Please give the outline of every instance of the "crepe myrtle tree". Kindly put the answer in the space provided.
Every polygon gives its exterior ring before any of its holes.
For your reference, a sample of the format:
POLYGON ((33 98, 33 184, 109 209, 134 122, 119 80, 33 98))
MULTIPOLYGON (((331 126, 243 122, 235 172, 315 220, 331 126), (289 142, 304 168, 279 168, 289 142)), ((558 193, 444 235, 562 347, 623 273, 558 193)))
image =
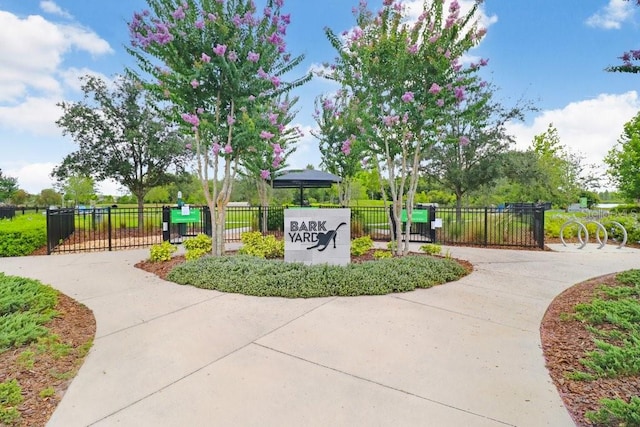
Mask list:
MULTIPOLYGON (((419 167, 441 135, 451 110, 465 99, 469 76, 476 71, 463 68, 461 60, 463 54, 476 45, 486 32, 478 28, 475 18, 479 2, 463 15, 457 0, 449 2, 442 0, 424 1, 422 13, 414 23, 408 21, 406 8, 402 3, 384 0, 382 9, 376 14, 369 11, 364 0, 355 11, 357 26, 339 36, 327 28, 326 35, 337 53, 336 62, 328 67, 327 77, 338 82, 351 98, 350 107, 359 118, 358 134, 368 145, 369 162, 387 182, 381 188, 384 200, 391 200, 390 227, 393 227, 396 240, 394 250, 397 255, 407 255, 413 202, 418 182, 419 167), (403 245, 401 213, 403 206, 408 212, 403 245)), ((483 59, 478 66, 487 65, 483 59)))
MULTIPOLYGON (((622 64, 614 66, 607 67, 605 71, 613 72, 640 73, 640 65, 637 65, 637 61, 640 61, 640 49, 632 49, 625 52, 618 58, 622 60, 622 64)), ((626 1, 630 1, 636 4, 636 6, 640 6, 640 0, 624 0, 626 1)))
POLYGON ((148 0, 150 9, 135 14, 130 24, 131 45, 127 50, 134 56, 141 71, 155 79, 146 86, 172 106, 173 119, 183 127, 184 132, 194 135, 192 149, 196 157, 197 170, 212 217, 214 228, 212 254, 221 256, 224 252, 225 210, 230 199, 233 181, 245 157, 261 153, 276 155, 270 142, 280 130, 256 129, 257 117, 264 114, 265 106, 274 105, 272 100, 309 80, 310 74, 287 82, 284 78, 303 60, 303 56, 292 57, 287 51, 285 36, 291 17, 282 11, 283 0, 267 0, 265 7, 259 13, 253 0, 148 0), (256 132, 265 138, 254 138, 256 132), (267 133, 273 134, 273 138, 266 138, 267 133))
MULTIPOLYGON (((284 96, 279 99, 272 100, 276 103, 272 105, 266 104, 261 114, 246 115, 251 122, 252 132, 246 132, 245 137, 253 139, 253 147, 260 146, 266 143, 270 147, 262 150, 251 150, 241 159, 242 172, 245 176, 255 183, 261 207, 266 207, 270 205, 272 194, 272 181, 287 165, 286 160, 295 150, 295 143, 304 135, 298 126, 290 126, 296 112, 291 109, 298 101, 297 97, 284 96)), ((262 232, 267 232, 268 209, 262 209, 262 232)))
POLYGON ((346 91, 340 90, 334 95, 322 95, 316 99, 314 117, 318 125, 318 130, 311 133, 319 140, 319 148, 322 160, 321 164, 330 172, 341 177, 342 181, 337 185, 339 202, 341 206, 348 206, 351 196, 351 189, 357 173, 362 170, 367 159, 362 156, 367 152, 364 140, 358 137, 361 120, 350 106, 351 98, 346 91))

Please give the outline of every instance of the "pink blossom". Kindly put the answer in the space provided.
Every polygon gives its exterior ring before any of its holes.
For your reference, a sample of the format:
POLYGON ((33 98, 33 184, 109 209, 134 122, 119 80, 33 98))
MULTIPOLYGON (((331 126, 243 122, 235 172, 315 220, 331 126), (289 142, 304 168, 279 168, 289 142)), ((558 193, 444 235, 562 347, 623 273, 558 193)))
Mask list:
POLYGON ((345 155, 349 155, 351 150, 351 139, 346 139, 342 144, 341 150, 345 155))
POLYGON ((227 49, 227 46, 225 45, 217 44, 215 48, 213 50, 214 53, 219 56, 223 56, 225 53, 227 49))
POLYGON ((196 110, 197 112, 197 114, 201 114, 204 113, 204 108, 200 107, 196 110))
POLYGON ((211 59, 211 57, 205 53, 202 53, 201 58, 202 62, 207 63, 209 63, 211 59))
POLYGON ((177 20, 181 20, 185 18, 185 14, 182 7, 180 6, 171 14, 174 19, 177 20))
POLYGON ((200 86, 200 83, 196 80, 195 79, 190 82, 190 83, 193 88, 194 89, 195 89, 200 86))
POLYGON ((271 124, 275 126, 277 123, 277 122, 279 115, 276 113, 269 113, 268 115, 268 119, 271 124))
POLYGON ((224 148, 224 152, 227 154, 229 154, 233 152, 232 146, 230 144, 226 144, 224 148))
POLYGON ((213 13, 208 13, 207 18, 212 22, 217 20, 217 15, 213 13))
POLYGON ((434 43, 438 40, 440 36, 439 34, 435 34, 428 39, 429 43, 433 44, 434 43))
POLYGON ((198 29, 203 29, 205 24, 204 25, 204 21, 200 20, 199 20, 195 22, 194 26, 198 29))
POLYGON ((414 99, 414 93, 410 91, 408 91, 404 93, 401 98, 403 102, 408 103, 413 101, 414 99))
POLYGON ((461 136, 459 139, 459 145, 464 146, 468 145, 470 141, 469 140, 466 136, 461 136))
POLYGON ((454 94, 458 102, 460 102, 464 100, 465 98, 465 88, 463 87, 456 87, 454 90, 454 94))
POLYGON ((436 101, 436 105, 439 107, 443 107, 444 105, 444 101, 443 99, 439 99, 436 101))
POLYGON ((280 83, 280 81, 279 77, 275 76, 274 75, 271 79, 271 81, 275 88, 279 87, 280 83))
POLYGON ((227 122, 229 126, 232 126, 235 122, 236 121, 234 117, 230 115, 228 115, 227 118, 227 122))
POLYGON ((257 70, 257 74, 260 78, 267 79, 269 78, 269 75, 264 71, 262 67, 261 67, 257 70))
POLYGON ((274 152, 274 155, 279 156, 284 152, 284 151, 280 145, 281 144, 274 143, 276 144, 271 144, 274 152))
POLYGON ((264 130, 260 132, 260 138, 268 140, 274 137, 275 136, 274 134, 264 130))
POLYGON ((248 98, 249 101, 254 101, 256 99, 254 95, 250 95, 248 98))
POLYGON ((260 58, 260 54, 258 53, 252 52, 250 51, 247 56, 247 60, 254 63, 258 62, 260 58))
POLYGON ((221 145, 216 142, 217 143, 213 143, 212 148, 214 154, 217 155, 218 155, 221 149, 221 145))
POLYGON ((279 167, 282 161, 282 158, 278 156, 276 156, 273 161, 272 164, 272 166, 274 169, 279 167))
POLYGON ((186 149, 191 150, 192 146, 192 144, 188 143, 185 145, 186 149))
POLYGON ((413 45, 409 45, 407 49, 408 53, 412 54, 416 54, 418 51, 418 45, 416 44, 411 44, 413 45))
POLYGON ((261 170, 260 175, 263 180, 267 180, 270 179, 271 175, 269 170, 261 170))
POLYGON ((238 60, 238 56, 236 52, 235 51, 231 51, 227 54, 227 59, 228 57, 229 61, 234 62, 238 60))
POLYGON ((437 94, 441 91, 441 87, 436 83, 433 83, 430 88, 429 91, 429 93, 433 94, 437 94))
POLYGON ((277 7, 279 8, 283 6, 283 0, 275 0, 275 2, 274 2, 276 6, 277 7))
POLYGON ((199 120, 198 116, 195 114, 183 113, 182 115, 181 113, 181 118, 186 122, 194 126, 195 127, 199 126, 200 121, 199 120))

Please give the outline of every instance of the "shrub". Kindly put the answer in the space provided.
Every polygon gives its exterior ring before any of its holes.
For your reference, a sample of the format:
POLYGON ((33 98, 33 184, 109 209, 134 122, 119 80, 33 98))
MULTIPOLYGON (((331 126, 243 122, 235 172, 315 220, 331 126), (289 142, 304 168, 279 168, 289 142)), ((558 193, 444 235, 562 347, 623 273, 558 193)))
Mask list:
POLYGON ((202 257, 212 251, 212 238, 205 234, 201 233, 195 237, 191 239, 186 240, 183 244, 186 250, 185 258, 188 262, 202 257))
POLYGON ((420 288, 426 288, 458 279, 466 274, 466 270, 455 261, 421 256, 409 256, 350 264, 346 266, 318 265, 307 265, 299 263, 288 263, 278 260, 268 260, 246 255, 220 257, 206 257, 192 262, 179 265, 169 273, 168 279, 177 283, 226 292, 240 293, 248 295, 299 298, 334 296, 379 295, 397 292, 405 292, 420 288))
POLYGON ((20 412, 15 408, 23 402, 22 390, 16 379, 11 380, 0 383, 0 422, 7 425, 15 423, 20 417, 20 412))
POLYGON ((176 245, 172 245, 169 241, 164 241, 160 244, 156 244, 151 246, 150 251, 150 261, 155 262, 159 262, 168 261, 171 259, 172 255, 177 249, 176 245))
POLYGON ((46 229, 46 216, 36 214, 34 215, 24 215, 18 216, 10 220, 6 219, 0 220, 0 257, 23 256, 28 255, 47 244, 46 229))
POLYGON ((632 396, 629 403, 621 399, 604 399, 599 402, 603 406, 597 411, 589 411, 585 414, 585 418, 597 425, 618 426, 640 426, 640 396, 632 396))
POLYGON ((373 241, 370 236, 366 235, 368 236, 363 236, 352 240, 351 245, 350 253, 354 256, 359 256, 363 255, 373 248, 373 241))
POLYGON ((243 245, 239 250, 240 254, 250 255, 261 258, 280 258, 284 256, 284 241, 276 239, 273 235, 264 236, 259 232, 246 232, 241 234, 241 240, 243 245))
MULTIPOLYGON (((284 227, 284 208, 280 207, 267 207, 267 231, 283 231, 284 227)), ((263 217, 260 213, 256 212, 253 220, 252 221, 252 228, 253 226, 253 221, 255 221, 255 230, 260 230, 263 219, 263 217)))
POLYGON ((430 243, 430 244, 421 245, 420 250, 430 255, 440 255, 442 251, 442 247, 438 244, 434 244, 430 243))
POLYGON ((392 255, 391 251, 383 250, 376 250, 373 255, 374 259, 378 260, 383 259, 392 258, 393 255, 392 255))

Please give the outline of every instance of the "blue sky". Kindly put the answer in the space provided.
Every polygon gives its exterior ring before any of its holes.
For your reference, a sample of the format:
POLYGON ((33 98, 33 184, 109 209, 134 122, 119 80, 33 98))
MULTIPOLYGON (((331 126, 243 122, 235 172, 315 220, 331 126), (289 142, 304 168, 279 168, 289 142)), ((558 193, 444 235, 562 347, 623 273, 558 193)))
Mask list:
MULTIPOLYGON (((640 8, 622 0, 486 0, 482 7, 480 19, 488 29, 487 37, 468 55, 490 59, 482 73, 499 88, 497 95, 507 107, 523 97, 532 101, 540 110, 529 115, 526 122, 508 126, 517 141, 516 147, 524 149, 530 145, 534 135, 542 133, 551 122, 558 130, 562 143, 573 151, 583 154, 589 163, 601 165, 603 157, 620 136, 623 127, 640 109, 638 94, 639 75, 606 73, 604 67, 619 63, 617 57, 627 50, 640 48, 639 32, 640 8)), ((51 0, 0 0, 0 167, 4 174, 18 178, 18 185, 32 194, 53 186, 48 173, 77 147, 54 123, 61 114, 56 102, 80 99, 78 76, 91 73, 110 78, 134 63, 123 48, 128 42, 127 22, 134 12, 146 8, 145 0, 109 1, 51 0)), ((351 10, 359 0, 285 0, 285 10, 293 15, 286 42, 292 53, 307 55, 299 74, 332 60, 335 55, 324 35, 323 28, 328 26, 338 33, 355 25, 351 10)), ((292 167, 304 167, 308 162, 317 167, 320 161, 317 142, 309 132, 315 125, 312 117, 313 103, 316 96, 337 89, 330 83, 317 78, 298 91, 301 110, 296 119, 306 134, 290 162, 292 167)), ((104 183, 99 187, 104 194, 119 194, 116 183, 104 183)), ((406 1, 412 11, 423 1, 406 1)), ((369 7, 377 9, 382 0, 372 0, 369 7)), ((471 0, 459 0, 464 8, 471 0)))

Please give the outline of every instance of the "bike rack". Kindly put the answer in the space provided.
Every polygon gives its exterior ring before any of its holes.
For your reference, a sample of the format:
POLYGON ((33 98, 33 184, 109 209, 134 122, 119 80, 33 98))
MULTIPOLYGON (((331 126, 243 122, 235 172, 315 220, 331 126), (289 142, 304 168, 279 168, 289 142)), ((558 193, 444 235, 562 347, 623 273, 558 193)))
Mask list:
MULTIPOLYGON (((606 244, 608 239, 608 235, 606 227, 599 221, 592 219, 585 219, 584 222, 576 218, 573 218, 563 224, 560 229, 560 239, 565 248, 567 245, 564 238, 564 231, 568 226, 577 225, 578 227, 577 237, 580 244, 578 249, 584 248, 588 242, 589 236, 587 224, 596 224, 596 231, 595 236, 598 243, 599 244, 598 249, 602 249, 606 244), (599 238, 602 231, 603 239, 599 238)), ((618 248, 622 248, 626 244, 628 237, 627 231, 623 225, 618 222, 612 221, 612 225, 621 229, 623 233, 623 240, 619 243, 618 248)))

